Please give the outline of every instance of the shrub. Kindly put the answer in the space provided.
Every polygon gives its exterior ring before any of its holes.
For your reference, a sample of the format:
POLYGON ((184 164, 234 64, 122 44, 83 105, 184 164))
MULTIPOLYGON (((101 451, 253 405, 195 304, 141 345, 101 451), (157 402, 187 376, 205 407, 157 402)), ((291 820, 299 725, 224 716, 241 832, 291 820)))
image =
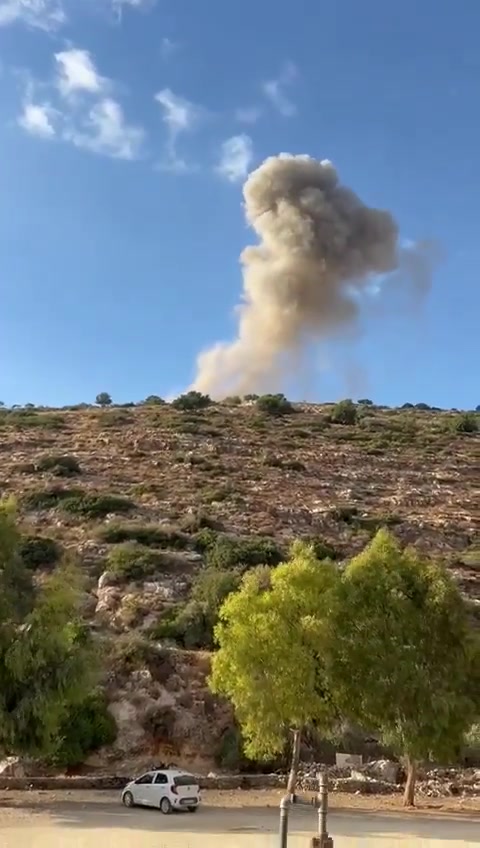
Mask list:
POLYGON ((197 391, 191 391, 181 395, 174 400, 171 405, 175 409, 183 411, 198 410, 203 409, 211 405, 212 402, 210 397, 197 391))
POLYGON ((6 414, 5 422, 16 429, 39 428, 54 430, 59 430, 64 428, 66 422, 63 416, 56 414, 40 413, 27 409, 23 410, 19 409, 6 414))
POLYGON ((198 551, 203 553, 215 544, 218 534, 213 528, 206 527, 197 532, 194 538, 195 548, 198 551))
POLYGON ((96 404, 102 407, 110 406, 112 403, 112 399, 109 393, 105 392, 100 392, 102 393, 97 394, 95 401, 96 404))
POLYGON ((219 522, 211 518, 201 511, 187 514, 179 521, 179 525, 182 531, 189 534, 195 534, 202 530, 207 529, 215 530, 220 528, 219 522))
POLYGON ((56 507, 63 501, 76 498, 82 496, 82 490, 76 489, 67 489, 59 487, 52 487, 44 490, 32 490, 25 493, 21 499, 21 502, 25 509, 30 510, 35 510, 52 509, 56 507))
POLYGON ((111 550, 107 559, 107 567, 110 572, 121 580, 140 580, 157 572, 165 567, 165 561, 161 553, 139 544, 135 542, 126 542, 111 550))
POLYGON ((108 710, 105 697, 97 692, 87 697, 83 702, 69 710, 60 728, 58 743, 50 759, 51 764, 60 767, 72 767, 82 764, 88 755, 104 746, 113 744, 117 735, 117 730, 115 720, 108 710))
POLYGON ((283 394, 279 393, 277 394, 267 394, 259 397, 256 401, 256 405, 259 410, 264 413, 275 416, 279 416, 293 413, 295 411, 292 405, 283 394))
POLYGON ((351 399, 345 399, 336 404, 333 409, 330 416, 333 423, 344 425, 354 425, 357 421, 357 410, 356 406, 351 399))
POLYGON ((463 412, 454 419, 454 428, 457 433, 474 433, 478 432, 480 428, 479 423, 479 416, 472 412, 463 412))
POLYGON ((236 395, 234 396, 229 396, 224 399, 223 403, 228 406, 232 407, 233 406, 237 406, 241 405, 242 401, 240 396, 236 395))
POLYGON ((415 409, 423 411, 429 411, 431 410, 431 406, 429 404, 422 402, 415 404, 415 409))
POLYGON ((264 537, 237 538, 228 536, 217 536, 214 542, 206 550, 206 563, 208 567, 217 568, 223 570, 229 570, 233 568, 247 568, 259 565, 277 565, 282 559, 282 553, 272 539, 264 537))
POLYGON ((60 546, 52 539, 48 537, 38 536, 26 536, 21 539, 19 545, 19 554, 22 561, 26 567, 32 570, 39 568, 51 567, 59 561, 61 554, 60 546))
POLYGON ((123 497, 116 495, 105 495, 86 492, 81 492, 62 500, 61 505, 65 511, 74 515, 78 515, 88 519, 102 518, 111 513, 127 513, 135 508, 133 502, 123 497))
POLYGON ((316 558, 319 560, 329 559, 334 560, 338 559, 338 553, 334 547, 329 543, 322 539, 314 536, 305 538, 304 541, 309 545, 313 546, 316 558))
POLYGON ((125 425, 130 423, 134 420, 131 414, 130 414, 124 409, 118 408, 107 411, 105 411, 99 416, 97 416, 98 423, 101 428, 112 428, 125 425))
POLYGON ((358 404, 361 405, 369 406, 373 406, 373 401, 370 399, 362 398, 357 401, 358 404))
POLYGON ((143 402, 144 405, 151 406, 155 406, 164 405, 165 401, 160 397, 156 395, 149 395, 143 402))
POLYGON ((71 477, 81 473, 81 469, 77 459, 72 456, 57 456, 53 455, 44 457, 40 460, 37 466, 39 471, 50 471, 57 476, 71 477))
POLYGON ((244 400, 248 402, 253 402, 258 400, 259 399, 259 395, 254 393, 249 393, 244 396, 244 400))
POLYGON ((145 546, 154 546, 179 550, 185 549, 189 544, 189 540, 186 535, 172 528, 155 525, 142 525, 133 523, 117 524, 112 523, 100 529, 98 534, 100 539, 107 543, 121 543, 131 541, 136 542, 145 546))
POLYGON ((409 402, 405 403, 401 406, 401 409, 413 409, 415 408, 413 404, 409 402))

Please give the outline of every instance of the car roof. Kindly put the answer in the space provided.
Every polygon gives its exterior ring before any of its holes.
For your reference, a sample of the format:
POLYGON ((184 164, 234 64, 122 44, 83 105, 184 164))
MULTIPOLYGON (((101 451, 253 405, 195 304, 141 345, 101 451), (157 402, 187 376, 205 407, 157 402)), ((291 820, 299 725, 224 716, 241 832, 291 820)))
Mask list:
POLYGON ((143 774, 154 774, 161 773, 173 776, 177 776, 181 775, 192 776, 190 772, 184 770, 167 768, 153 768, 143 774))

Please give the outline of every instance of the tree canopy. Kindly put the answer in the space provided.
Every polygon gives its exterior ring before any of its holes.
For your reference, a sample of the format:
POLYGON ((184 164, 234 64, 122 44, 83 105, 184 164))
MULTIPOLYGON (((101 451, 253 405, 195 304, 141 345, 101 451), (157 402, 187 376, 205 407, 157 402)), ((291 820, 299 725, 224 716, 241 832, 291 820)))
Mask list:
POLYGON ((365 727, 380 731, 384 742, 406 758, 408 766, 405 804, 413 803, 416 761, 432 758, 444 760, 458 753, 464 734, 471 725, 478 710, 472 679, 479 674, 479 655, 469 623, 466 608, 460 593, 447 571, 440 565, 423 558, 412 549, 403 549, 386 530, 381 530, 363 552, 350 562, 337 588, 337 597, 330 616, 330 636, 327 653, 329 682, 336 704, 343 715, 365 727))
POLYGON ((288 729, 299 731, 314 722, 326 731, 332 726, 334 712, 324 684, 322 646, 324 618, 337 577, 335 567, 329 561, 318 562, 312 547, 297 542, 293 547, 290 560, 271 571, 262 566, 244 575, 239 591, 228 596, 220 612, 220 620, 214 631, 219 648, 213 659, 210 684, 213 691, 229 698, 233 704, 241 727, 247 756, 257 759, 268 759, 284 750, 288 729))
POLYGON ((72 706, 82 701, 93 683, 95 672, 94 654, 88 633, 79 614, 80 587, 77 572, 71 564, 62 566, 36 586, 31 573, 23 565, 19 552, 20 536, 16 526, 15 505, 10 501, 2 501, 0 505, 0 748, 7 753, 45 756, 58 744, 58 731, 67 712, 72 706))

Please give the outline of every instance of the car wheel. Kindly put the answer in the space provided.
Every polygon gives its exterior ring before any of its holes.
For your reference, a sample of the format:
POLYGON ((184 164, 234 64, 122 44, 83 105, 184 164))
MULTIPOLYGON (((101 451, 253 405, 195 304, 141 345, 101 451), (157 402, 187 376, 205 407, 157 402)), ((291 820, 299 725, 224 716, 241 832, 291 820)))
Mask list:
POLYGON ((134 805, 134 799, 132 793, 128 792, 126 792, 123 796, 122 800, 124 805, 127 807, 133 807, 134 805))
POLYGON ((161 799, 160 804, 160 810, 163 814, 167 815, 171 813, 172 811, 172 807, 171 803, 167 797, 165 797, 161 799))
POLYGON ((197 811, 198 807, 197 805, 188 806, 187 809, 189 813, 194 813, 197 811))

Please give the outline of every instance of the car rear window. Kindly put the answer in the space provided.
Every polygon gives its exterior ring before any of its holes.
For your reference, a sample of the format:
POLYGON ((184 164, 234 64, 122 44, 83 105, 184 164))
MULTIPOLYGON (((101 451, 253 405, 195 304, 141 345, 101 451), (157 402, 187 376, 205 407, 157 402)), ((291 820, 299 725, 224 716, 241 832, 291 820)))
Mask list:
POLYGON ((197 785, 198 783, 197 779, 191 775, 185 775, 175 776, 173 781, 175 786, 186 786, 197 785))

